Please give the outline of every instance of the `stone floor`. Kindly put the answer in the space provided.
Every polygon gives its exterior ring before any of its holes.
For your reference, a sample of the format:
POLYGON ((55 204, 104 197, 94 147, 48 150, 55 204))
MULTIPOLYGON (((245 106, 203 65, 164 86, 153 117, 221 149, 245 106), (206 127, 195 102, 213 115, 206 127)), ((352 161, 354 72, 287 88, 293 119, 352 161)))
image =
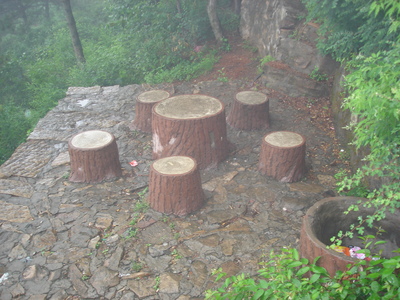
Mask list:
POLYGON ((213 269, 221 268, 230 275, 240 272, 255 274, 264 254, 284 246, 297 246, 302 216, 310 206, 320 199, 333 194, 335 165, 334 144, 331 137, 312 123, 306 112, 294 108, 278 98, 270 97, 271 126, 268 130, 247 132, 228 129, 228 138, 235 146, 226 161, 222 162, 217 168, 201 171, 202 181, 207 200, 203 208, 191 215, 182 218, 167 216, 146 208, 147 178, 152 155, 151 135, 130 130, 129 126, 135 115, 135 97, 145 90, 162 88, 173 94, 198 93, 216 97, 225 103, 228 112, 235 93, 245 88, 240 81, 229 82, 209 81, 195 84, 187 83, 173 85, 145 86, 70 88, 65 98, 39 122, 27 141, 18 148, 10 159, 0 167, 0 294, 0 299, 60 300, 65 299, 202 299, 206 290, 215 286, 212 274, 213 269), (73 134, 91 129, 101 129, 113 133, 117 140, 123 176, 117 180, 95 184, 72 183, 68 181, 69 170, 68 141, 73 134), (300 182, 288 184, 279 182, 258 174, 257 165, 261 140, 265 133, 276 130, 291 130, 303 134, 307 140, 307 176, 300 182), (129 164, 133 159, 139 162, 138 166, 132 168, 129 164))

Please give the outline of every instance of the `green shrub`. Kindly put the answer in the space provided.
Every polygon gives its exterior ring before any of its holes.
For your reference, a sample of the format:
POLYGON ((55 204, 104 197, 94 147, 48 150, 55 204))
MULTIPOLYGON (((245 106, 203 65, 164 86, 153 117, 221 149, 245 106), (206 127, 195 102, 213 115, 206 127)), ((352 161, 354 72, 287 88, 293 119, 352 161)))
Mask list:
MULTIPOLYGON (((254 277, 243 274, 226 278, 221 286, 213 290, 207 290, 205 298, 218 300, 227 299, 233 300, 252 299, 306 299, 397 299, 400 292, 399 272, 400 268, 400 255, 389 259, 379 259, 370 261, 360 260, 353 266, 349 266, 346 272, 339 271, 331 278, 326 269, 317 265, 318 258, 311 262, 304 258, 300 258, 298 251, 292 248, 283 248, 279 254, 271 252, 266 262, 261 263, 262 267, 254 277)), ((214 271, 217 283, 227 275, 220 270, 214 271)), ((363 250, 367 256, 371 255, 369 251, 363 250)))

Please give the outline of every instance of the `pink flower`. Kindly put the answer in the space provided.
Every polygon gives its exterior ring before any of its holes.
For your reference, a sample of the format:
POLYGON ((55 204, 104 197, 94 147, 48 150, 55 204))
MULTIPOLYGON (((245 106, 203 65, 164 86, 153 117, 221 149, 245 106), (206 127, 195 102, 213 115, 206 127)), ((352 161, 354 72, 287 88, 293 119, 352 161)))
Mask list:
POLYGON ((133 167, 137 166, 138 164, 138 162, 134 160, 128 163, 133 167))

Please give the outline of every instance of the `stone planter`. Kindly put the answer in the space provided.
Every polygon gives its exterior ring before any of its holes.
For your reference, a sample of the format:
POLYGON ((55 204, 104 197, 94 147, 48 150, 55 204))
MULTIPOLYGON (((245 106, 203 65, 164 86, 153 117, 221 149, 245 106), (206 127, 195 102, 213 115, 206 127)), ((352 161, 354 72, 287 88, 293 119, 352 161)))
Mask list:
MULTIPOLYGON (((334 197, 324 199, 318 202, 311 207, 304 216, 300 239, 300 252, 301 256, 313 261, 315 257, 321 256, 317 264, 325 268, 333 276, 339 270, 345 270, 348 264, 353 264, 358 260, 327 248, 331 244, 330 238, 336 235, 341 229, 344 233, 349 230, 351 224, 358 224, 357 218, 359 215, 366 216, 372 214, 374 210, 361 207, 358 212, 352 212, 347 215, 343 213, 351 204, 355 204, 360 200, 365 201, 365 199, 353 197, 334 197)), ((389 257, 397 255, 391 251, 400 248, 400 212, 393 214, 387 214, 385 219, 375 224, 378 228, 380 225, 386 232, 378 236, 378 240, 383 240, 388 243, 378 246, 383 250, 382 257, 389 257)), ((343 245, 346 246, 352 245, 364 248, 361 238, 354 237, 353 239, 347 239, 343 240, 343 245)), ((365 234, 376 235, 376 228, 369 228, 365 226, 365 234)))

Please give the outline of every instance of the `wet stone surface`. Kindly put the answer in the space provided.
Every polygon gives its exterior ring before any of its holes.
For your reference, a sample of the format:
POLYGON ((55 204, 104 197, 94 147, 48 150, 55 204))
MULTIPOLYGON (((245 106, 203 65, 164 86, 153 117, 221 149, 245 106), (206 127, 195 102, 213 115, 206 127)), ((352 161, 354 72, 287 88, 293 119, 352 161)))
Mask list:
MULTIPOLYGON (((223 82, 211 81, 173 85, 110 87, 70 88, 65 98, 39 122, 26 143, 20 146, 9 160, 0 167, 0 246, 0 299, 52 299, 201 299, 206 289, 214 287, 212 270, 220 267, 230 275, 240 272, 255 274, 263 254, 282 246, 297 246, 302 216, 309 207, 327 194, 332 195, 333 169, 324 169, 334 158, 328 152, 333 150, 322 146, 330 143, 330 137, 311 123, 305 112, 291 107, 278 98, 269 97, 271 125, 267 131, 238 131, 228 127, 228 137, 233 146, 228 158, 213 169, 201 171, 202 184, 207 200, 200 210, 186 217, 165 216, 150 209, 143 208, 152 153, 151 135, 130 130, 129 125, 135 117, 135 98, 143 91, 153 89, 165 89, 173 95, 199 93, 215 97, 224 102, 228 113, 236 93, 246 88, 240 81, 223 82), (115 135, 124 176, 113 181, 96 184, 73 183, 68 181, 69 170, 68 141, 73 134, 89 130, 105 130, 115 135), (308 174, 301 182, 289 184, 279 182, 258 174, 257 165, 262 137, 270 131, 291 130, 306 136, 308 174), (135 159, 139 164, 133 167, 128 164, 135 159)), ((258 90, 269 95, 268 90, 258 90)))

